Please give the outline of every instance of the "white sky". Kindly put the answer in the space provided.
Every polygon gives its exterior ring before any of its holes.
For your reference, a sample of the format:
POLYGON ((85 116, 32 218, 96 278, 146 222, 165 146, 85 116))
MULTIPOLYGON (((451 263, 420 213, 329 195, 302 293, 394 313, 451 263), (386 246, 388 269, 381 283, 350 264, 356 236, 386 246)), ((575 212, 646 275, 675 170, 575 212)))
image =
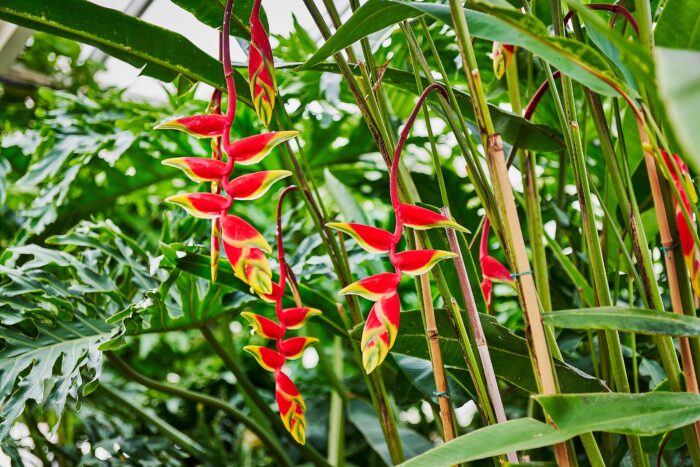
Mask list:
MULTIPOLYGON (((145 21, 177 32, 185 36, 198 47, 214 57, 218 56, 218 32, 196 20, 194 16, 167 0, 155 0, 141 17, 145 21)), ((126 95, 132 98, 155 100, 165 100, 166 94, 163 88, 163 83, 149 77, 139 75, 138 69, 124 62, 110 57, 106 62, 107 70, 98 74, 96 78, 101 83, 127 89, 126 95)), ((317 29, 301 0, 263 0, 262 5, 266 12, 271 30, 276 34, 288 35, 293 26, 293 15, 297 16, 298 20, 310 33, 313 38, 319 36, 317 29)), ((131 0, 91 0, 96 3, 107 7, 124 10, 131 0)), ((242 51, 234 41, 232 41, 232 60, 243 61, 245 57, 242 51)), ((202 99, 208 99, 211 90, 209 86, 200 84, 197 93, 202 99)), ((343 7, 338 8, 343 11, 343 7)))

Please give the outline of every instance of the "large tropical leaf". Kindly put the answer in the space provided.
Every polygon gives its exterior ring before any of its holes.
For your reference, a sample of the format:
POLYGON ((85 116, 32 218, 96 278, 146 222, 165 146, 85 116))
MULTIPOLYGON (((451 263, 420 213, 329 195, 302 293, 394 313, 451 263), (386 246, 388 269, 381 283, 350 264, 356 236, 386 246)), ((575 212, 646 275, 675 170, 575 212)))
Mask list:
POLYGON ((700 106, 700 51, 679 50, 660 47, 656 49, 657 65, 657 77, 660 95, 666 107, 670 122, 674 124, 675 133, 687 154, 687 161, 696 171, 700 169, 700 134, 697 130, 697 110, 700 106))
POLYGON ((655 28, 654 33, 655 45, 662 47, 680 49, 688 49, 700 51, 700 3, 694 0, 670 0, 665 3, 660 17, 655 28))
POLYGON ((483 428, 459 437, 400 465, 414 467, 433 467, 437 465, 451 465, 501 455, 507 452, 527 450, 560 443, 581 434, 598 430, 619 433, 630 433, 650 435, 680 427, 700 419, 700 395, 656 392, 647 394, 591 394, 543 396, 537 398, 549 416, 553 418, 559 429, 531 418, 518 419, 483 428))
POLYGON ((587 330, 612 330, 645 334, 652 334, 676 336, 700 336, 700 319, 695 317, 651 310, 632 309, 612 306, 614 307, 602 307, 555 311, 544 314, 543 318, 545 322, 559 328, 587 330))
MULTIPOLYGON (((538 393, 537 384, 530 360, 526 341, 506 328, 498 324, 494 318, 488 315, 480 314, 481 321, 488 344, 496 376, 513 385, 531 393, 538 393)), ((392 350, 393 354, 405 355, 426 360, 430 360, 422 316, 418 309, 401 312, 401 324, 398 336, 392 350)), ((435 309, 437 326, 440 331, 440 343, 443 361, 447 368, 466 369, 463 355, 452 326, 444 309, 435 309)), ((562 392, 584 392, 603 391, 605 387, 601 381, 563 362, 556 361, 555 365, 562 392)), ((353 337, 359 338, 363 325, 359 325, 352 330, 353 337)))
MULTIPOLYGON (((53 0, 49 2, 36 2, 21 0, 5 0, 0 5, 0 19, 33 29, 47 32, 95 46, 106 53, 142 69, 143 73, 165 81, 171 81, 179 74, 193 81, 200 81, 220 88, 224 86, 223 71, 219 62, 202 51, 181 35, 130 16, 113 9, 99 6, 86 0, 53 0)), ((247 84, 243 77, 236 73, 238 99, 247 104, 251 103, 247 84)))
MULTIPOLYGON (((618 94, 610 85, 624 88, 600 54, 590 47, 579 42, 567 39, 551 37, 545 25, 532 15, 524 15, 515 9, 488 7, 481 4, 476 6, 484 11, 465 9, 470 32, 474 37, 523 47, 596 92, 608 95, 618 94)), ((391 0, 370 0, 353 14, 351 18, 342 25, 306 63, 303 67, 311 67, 366 36, 404 20, 427 14, 447 24, 451 24, 450 6, 430 3, 406 2, 391 0)))

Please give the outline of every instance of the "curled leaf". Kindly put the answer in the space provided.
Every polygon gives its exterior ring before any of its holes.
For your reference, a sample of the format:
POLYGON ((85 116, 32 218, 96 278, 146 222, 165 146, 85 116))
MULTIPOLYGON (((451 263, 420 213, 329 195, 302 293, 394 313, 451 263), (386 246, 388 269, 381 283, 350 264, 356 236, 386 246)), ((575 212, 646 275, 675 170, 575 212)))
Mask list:
POLYGON ((276 87, 272 52, 268 36, 259 18, 260 2, 259 0, 253 6, 250 18, 251 40, 249 56, 249 81, 255 109, 257 114, 266 126, 270 123, 275 101, 276 87))
POLYGON ((363 353, 363 364, 365 371, 369 374, 384 361, 397 336, 400 316, 400 301, 396 293, 375 303, 370 312, 364 327, 360 345, 363 353))
POLYGON ((280 413, 280 416, 286 428, 299 444, 305 444, 305 439, 306 423, 304 414, 306 407, 303 399, 299 391, 289 377, 284 373, 280 371, 275 375, 276 389, 276 399, 280 413))

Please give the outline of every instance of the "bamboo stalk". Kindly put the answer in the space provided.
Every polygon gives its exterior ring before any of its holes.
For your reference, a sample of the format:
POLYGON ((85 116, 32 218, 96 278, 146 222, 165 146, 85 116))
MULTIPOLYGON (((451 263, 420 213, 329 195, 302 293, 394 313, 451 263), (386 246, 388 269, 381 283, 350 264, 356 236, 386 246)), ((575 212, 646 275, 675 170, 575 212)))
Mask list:
MULTIPOLYGON (((420 286, 423 306, 425 330, 429 348, 431 361, 436 388, 436 394, 440 409, 439 413, 443 428, 443 435, 445 443, 455 438, 454 429, 454 424, 448 386, 439 341, 439 334, 436 322, 429 277, 429 273, 419 275, 420 286)), ((414 231, 416 251, 422 249, 422 245, 418 233, 414 231)))
MULTIPOLYGON (((501 235, 505 242, 512 266, 518 278, 517 283, 519 295, 525 319, 529 347, 539 386, 543 394, 556 394, 558 390, 551 357, 548 347, 534 282, 530 268, 523 235, 518 216, 513 193, 508 176, 501 137, 496 132, 488 108, 465 15, 460 0, 449 0, 450 8, 465 72, 473 102, 476 117, 485 142, 488 165, 500 219, 501 235)), ((554 446, 557 463, 561 466, 570 466, 567 444, 561 443, 554 446)))
MULTIPOLYGON (((456 254, 455 264, 460 285, 474 337, 475 342, 486 380, 486 385, 496 418, 497 423, 503 423, 507 421, 495 374, 486 339, 481 323, 461 251, 455 232, 451 229, 446 229, 447 236, 451 251, 456 254)), ((516 452, 508 452, 507 457, 509 463, 518 463, 518 458, 516 452)), ((441 213, 449 218, 450 214, 447 208, 442 208, 441 213)))
MULTIPOLYGON (((342 397, 336 390, 331 393, 329 417, 328 440, 328 450, 327 459, 330 464, 337 467, 344 467, 344 402, 342 397)), ((333 371, 336 377, 342 378, 343 370, 343 351, 341 338, 338 336, 333 337, 333 363, 331 371, 333 371)))
MULTIPOLYGON (((683 315, 683 306, 675 263, 675 246, 670 229, 655 161, 649 139, 644 127, 639 124, 639 131, 641 139, 645 162, 651 187, 652 194, 666 268, 672 308, 673 313, 683 315)), ((689 341, 687 337, 680 336, 678 339, 680 348, 681 362, 685 376, 687 391, 696 394, 700 394, 689 341)), ((700 442, 700 420, 695 425, 695 434, 699 444, 700 442)))

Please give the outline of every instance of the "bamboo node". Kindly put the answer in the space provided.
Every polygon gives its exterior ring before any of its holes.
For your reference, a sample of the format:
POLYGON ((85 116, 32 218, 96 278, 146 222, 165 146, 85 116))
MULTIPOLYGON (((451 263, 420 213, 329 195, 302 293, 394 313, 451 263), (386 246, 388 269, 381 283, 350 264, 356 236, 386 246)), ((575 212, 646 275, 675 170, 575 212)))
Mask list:
POLYGON ((679 242, 676 242, 672 243, 666 243, 659 247, 659 250, 664 254, 668 254, 672 252, 673 250, 679 246, 679 242))
POLYGON ((532 271, 531 270, 527 270, 527 271, 516 272, 511 274, 511 277, 515 280, 516 280, 522 276, 527 275, 532 275, 532 271))

